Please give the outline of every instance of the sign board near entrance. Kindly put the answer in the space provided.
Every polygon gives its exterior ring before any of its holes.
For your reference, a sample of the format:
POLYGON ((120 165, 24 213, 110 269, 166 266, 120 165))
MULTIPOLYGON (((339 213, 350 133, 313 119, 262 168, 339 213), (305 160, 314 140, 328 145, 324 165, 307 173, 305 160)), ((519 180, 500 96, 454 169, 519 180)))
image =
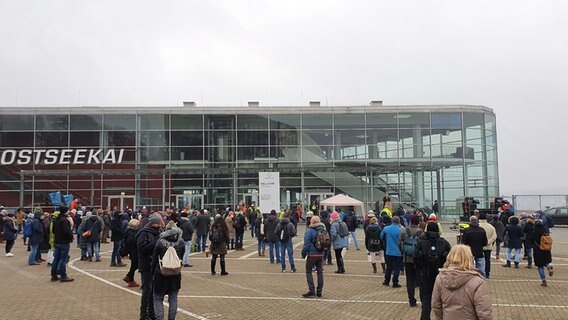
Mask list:
POLYGON ((259 172, 259 203, 262 213, 267 213, 274 209, 278 212, 280 208, 280 185, 279 172, 259 172))
POLYGON ((9 149, 3 151, 0 156, 0 165, 11 165, 15 164, 20 165, 38 164, 49 165, 62 165, 69 164, 73 165, 84 164, 107 164, 105 163, 115 164, 122 163, 124 154, 124 149, 39 149, 25 149, 17 150, 9 149))

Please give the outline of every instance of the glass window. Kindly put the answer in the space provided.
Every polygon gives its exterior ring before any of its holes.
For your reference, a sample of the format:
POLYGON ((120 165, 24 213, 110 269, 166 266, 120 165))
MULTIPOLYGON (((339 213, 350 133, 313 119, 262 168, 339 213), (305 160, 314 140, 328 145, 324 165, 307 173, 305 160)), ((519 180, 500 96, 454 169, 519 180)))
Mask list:
POLYGON ((136 115, 114 114, 105 114, 104 117, 104 130, 136 130, 136 115))
POLYGON ((432 113, 432 129, 461 129, 462 125, 461 118, 461 113, 432 113))
POLYGON ((332 116, 329 114, 303 114, 302 117, 302 125, 303 129, 332 129, 332 116))
POLYGON ((203 136, 204 136, 202 131, 172 131, 171 136, 172 146, 203 146, 203 136))
POLYGON ((171 114, 171 124, 172 130, 203 130, 203 115, 191 115, 175 114, 171 114))
POLYGON ((83 131, 90 130, 100 130, 102 122, 102 115, 70 115, 71 130, 83 131))
POLYGON ((365 121, 365 114, 336 114, 334 117, 334 123, 335 129, 364 129, 365 121))
POLYGON ((304 131, 302 135, 302 140, 304 145, 333 145, 333 134, 332 130, 312 130, 308 131, 304 131))
POLYGON ((84 146, 95 147, 100 147, 100 132, 96 131, 79 131, 75 132, 70 132, 70 147, 80 147, 84 146))
POLYGON ((68 115, 36 115, 36 130, 51 130, 60 131, 69 129, 68 122, 68 115))
POLYGON ((281 131, 271 131, 270 134, 270 145, 298 145, 299 143, 299 131, 283 130, 281 131))
POLYGON ((169 158, 168 152, 168 148, 163 147, 149 148, 143 147, 138 149, 140 162, 161 161, 167 161, 169 158))
POLYGON ((18 130, 22 131, 29 130, 33 130, 34 126, 34 117, 31 115, 2 115, 0 118, 0 131, 6 131, 10 130, 11 131, 18 130))
POLYGON ((496 131, 496 120, 494 115, 492 114, 485 114, 485 126, 486 130, 495 131, 496 131))
POLYGON ((139 120, 138 124, 139 130, 160 130, 169 129, 169 120, 170 116, 167 114, 143 114, 138 116, 139 120))
POLYGON ((367 119, 367 128, 396 128, 397 126, 397 114, 393 113, 367 113, 366 117, 367 119))
POLYGON ((104 132, 105 137, 104 139, 107 146, 111 147, 118 146, 136 146, 136 135, 134 131, 111 131, 107 132, 104 132))
POLYGON ((169 135, 167 131, 140 131, 139 134, 139 146, 169 146, 169 135))
POLYGON ((268 129, 268 115, 237 115, 237 126, 238 130, 259 129, 268 129))
POLYGON ((469 128, 474 127, 478 129, 482 129, 484 124, 484 114, 482 113, 465 113, 464 111, 463 115, 464 127, 469 128))
POLYGON ((68 147, 68 132, 36 132, 36 147, 68 147))
POLYGON ((300 128, 300 114, 274 114, 270 116, 270 129, 293 129, 300 128))
POLYGON ((233 115, 206 115, 205 117, 205 121, 207 125, 207 127, 211 130, 234 130, 235 126, 235 116, 233 115))
POLYGON ((0 132, 0 147, 4 148, 27 147, 33 147, 34 143, 34 132, 0 132))
POLYGON ((399 123, 400 128, 416 128, 414 127, 429 128, 430 126, 430 113, 399 113, 397 116, 399 123))
POLYGON ((268 131, 238 131, 237 134, 237 139, 238 145, 242 146, 247 145, 268 145, 268 131))
POLYGON ((237 159, 240 160, 253 160, 261 158, 268 158, 269 156, 269 150, 267 146, 255 146, 253 147, 238 147, 237 150, 237 159))
POLYGON ((203 147, 172 147, 172 161, 180 161, 187 160, 198 161, 202 161, 203 159, 204 152, 203 151, 203 147))
POLYGON ((365 145, 365 130, 335 130, 335 139, 334 144, 338 146, 361 146, 365 145))

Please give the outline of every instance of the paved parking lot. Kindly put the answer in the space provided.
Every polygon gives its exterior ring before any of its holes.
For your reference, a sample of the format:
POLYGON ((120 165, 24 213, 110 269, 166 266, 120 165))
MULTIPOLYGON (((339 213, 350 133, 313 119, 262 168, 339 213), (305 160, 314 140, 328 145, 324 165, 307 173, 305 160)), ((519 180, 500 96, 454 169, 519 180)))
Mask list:
MULTIPOLYGON (((212 276, 209 271, 210 259, 201 254, 192 254, 191 261, 194 267, 183 269, 182 289, 179 294, 178 319, 307 319, 311 318, 342 319, 419 319, 420 308, 410 308, 407 302, 404 276, 400 276, 402 288, 382 287, 382 274, 373 274, 364 250, 356 251, 352 245, 346 256, 346 274, 334 274, 335 266, 325 266, 325 289, 321 299, 302 299, 301 294, 307 291, 304 269, 304 261, 300 259, 301 238, 294 238, 297 273, 281 273, 279 265, 270 264, 267 257, 258 257, 256 253, 256 241, 250 238, 250 233, 245 235, 245 251, 231 251, 227 256, 228 277, 212 276)), ((102 244, 103 258, 101 263, 79 261, 79 251, 74 244, 67 273, 76 280, 70 283, 51 283, 49 270, 44 264, 39 266, 28 266, 26 249, 19 238, 14 249, 15 257, 0 256, 0 319, 137 319, 138 313, 140 289, 126 287, 122 280, 128 268, 110 268, 110 256, 111 244, 102 244)), ((568 319, 568 303, 565 298, 568 291, 568 229, 555 227, 553 234, 555 274, 547 289, 541 287, 536 269, 514 269, 502 268, 496 259, 492 265, 492 278, 488 283, 492 297, 495 319, 568 319)), ((445 237, 455 244, 455 234, 445 225, 445 237)), ((304 228, 300 227, 299 234, 303 234, 304 228)), ((359 229, 359 238, 364 233, 359 229)))

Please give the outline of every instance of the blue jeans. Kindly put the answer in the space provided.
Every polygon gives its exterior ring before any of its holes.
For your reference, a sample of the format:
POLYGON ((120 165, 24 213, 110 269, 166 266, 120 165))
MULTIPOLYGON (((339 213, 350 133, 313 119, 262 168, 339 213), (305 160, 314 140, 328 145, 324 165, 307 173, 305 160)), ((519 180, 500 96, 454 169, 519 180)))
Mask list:
POLYGON ((70 244, 55 244, 54 257, 51 268, 51 276, 55 278, 58 274, 63 278, 67 278, 66 269, 66 265, 68 256, 70 249, 70 244))
POLYGON ((490 276, 491 266, 491 250, 484 250, 485 266, 485 276, 488 280, 490 276))
POLYGON ((197 235, 197 240, 196 238, 197 244, 197 251, 200 252, 205 252, 206 244, 207 240, 207 236, 206 234, 204 235, 197 235))
POLYGON ((545 267, 538 267, 537 269, 541 280, 546 280, 545 269, 546 269, 550 266, 549 265, 548 263, 545 267))
POLYGON ((269 250, 270 262, 273 263, 274 263, 276 257, 276 260, 279 264, 280 262, 280 246, 278 242, 268 242, 269 246, 269 250))
POLYGON ((258 239, 258 241, 257 248, 260 253, 261 249, 262 251, 265 250, 266 244, 265 240, 263 239, 258 239))
MULTIPOLYGON (((160 320, 164 319, 163 316, 164 312, 163 307, 164 294, 153 292, 153 300, 155 319, 160 320)), ((168 292, 168 300, 169 306, 168 315, 168 319, 175 319, 177 311, 178 294, 178 290, 168 292)))
POLYGON ((474 256, 475 261, 475 265, 476 267, 481 273, 484 277, 486 276, 485 271, 485 257, 479 258, 475 258, 474 256))
POLYGON ((31 245, 30 248, 30 253, 28 259, 28 264, 31 265, 37 262, 36 261, 36 260, 39 247, 39 244, 35 245, 31 245))
POLYGON ((360 250, 359 243, 357 238, 356 231, 350 231, 350 233, 353 238, 354 243, 357 250, 360 250))
POLYGON ((113 241, 113 250, 111 256, 111 263, 115 263, 119 264, 122 263, 122 262, 119 251, 122 241, 123 240, 113 241))
POLYGON ((293 253, 293 249, 292 240, 290 240, 286 242, 280 242, 280 261, 282 266, 282 270, 286 270, 286 265, 285 261, 286 251, 288 251, 288 255, 290 263, 291 269, 292 270, 296 270, 295 266, 293 253))
POLYGON ((515 263, 520 263, 521 259, 521 249, 507 248, 506 251, 506 259, 507 261, 511 261, 512 256, 511 255, 513 249, 515 252, 514 259, 515 263))
POLYGON ((189 256, 191 249, 192 241, 190 240, 188 241, 184 241, 185 247, 185 249, 183 257, 183 264, 189 264, 189 256))
POLYGON ((96 260, 100 260, 100 246, 99 242, 95 242, 93 243, 88 243, 87 246, 87 253, 88 257, 92 258, 93 256, 93 249, 94 251, 94 255, 96 256, 96 260))
POLYGON ((386 255, 386 267, 385 278, 384 283, 388 285, 390 283, 391 277, 392 275, 392 279, 393 285, 398 285, 399 281, 399 277, 403 262, 402 257, 403 256, 396 256, 386 255))

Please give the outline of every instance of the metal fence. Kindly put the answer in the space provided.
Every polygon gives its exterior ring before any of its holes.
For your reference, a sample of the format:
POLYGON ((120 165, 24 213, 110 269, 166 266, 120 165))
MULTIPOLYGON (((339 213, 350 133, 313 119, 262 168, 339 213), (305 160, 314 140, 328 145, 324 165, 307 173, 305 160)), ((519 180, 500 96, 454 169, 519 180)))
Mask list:
POLYGON ((532 211, 543 210, 549 207, 568 206, 568 195, 512 195, 512 201, 513 205, 516 211, 532 211))

